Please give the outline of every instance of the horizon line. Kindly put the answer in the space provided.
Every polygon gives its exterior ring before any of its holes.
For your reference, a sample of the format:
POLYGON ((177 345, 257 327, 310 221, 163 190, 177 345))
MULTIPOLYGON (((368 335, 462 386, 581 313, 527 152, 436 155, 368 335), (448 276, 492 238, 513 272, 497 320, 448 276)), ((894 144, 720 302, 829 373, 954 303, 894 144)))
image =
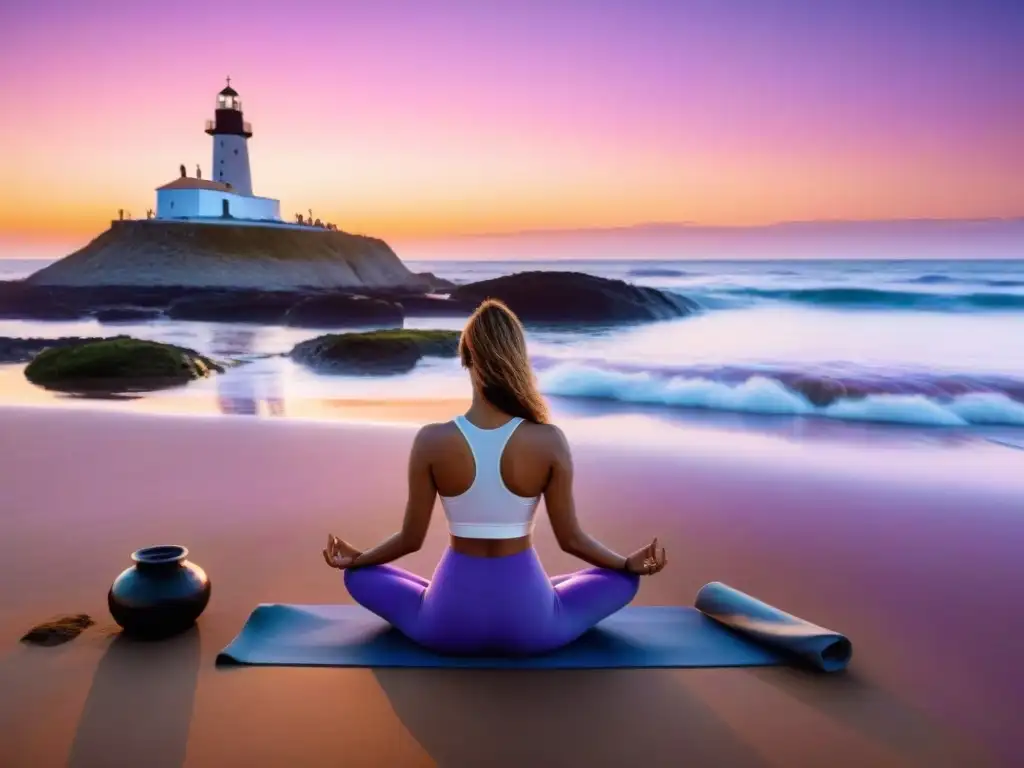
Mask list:
MULTIPOLYGON (((1010 216, 964 217, 898 217, 871 219, 797 219, 751 224, 708 224, 692 221, 642 221, 630 224, 568 227, 547 227, 450 233, 377 235, 359 228, 338 228, 350 234, 374 237, 393 242, 428 242, 485 239, 510 239, 521 237, 628 234, 738 233, 819 227, 877 227, 889 225, 907 226, 914 225, 928 226, 994 224, 1024 224, 1024 213, 1010 216)), ((107 230, 83 232, 60 231, 47 233, 0 232, 0 244, 54 244, 84 237, 92 240, 107 230)))
POLYGON ((476 238, 494 238, 562 234, 626 233, 641 230, 691 231, 695 230, 716 231, 743 231, 764 230, 786 227, 839 225, 937 224, 1024 223, 1024 212, 1019 215, 978 217, 896 217, 872 219, 795 219, 753 224, 708 224, 692 221, 643 221, 630 224, 599 226, 529 228, 512 230, 493 230, 461 233, 400 236, 392 238, 396 240, 422 240, 476 238))

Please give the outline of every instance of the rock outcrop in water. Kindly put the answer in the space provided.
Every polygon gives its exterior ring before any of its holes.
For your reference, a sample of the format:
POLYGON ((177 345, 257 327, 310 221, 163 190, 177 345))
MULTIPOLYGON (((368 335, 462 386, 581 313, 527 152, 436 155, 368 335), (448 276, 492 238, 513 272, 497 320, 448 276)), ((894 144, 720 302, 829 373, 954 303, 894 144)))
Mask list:
POLYGON ((116 393, 153 390, 179 386, 222 370, 221 366, 193 350, 172 345, 120 336, 113 338, 46 348, 34 357, 25 370, 25 376, 32 383, 47 389, 72 393, 116 393))
POLYGON ((423 285, 351 289, 339 288, 226 287, 222 286, 114 284, 53 285, 42 282, 44 273, 60 264, 46 268, 24 281, 0 282, 0 317, 52 320, 95 318, 103 322, 144 322, 164 316, 177 320, 286 325, 316 328, 339 328, 364 326, 401 327, 405 316, 434 317, 467 317, 485 298, 501 298, 527 323, 615 324, 682 317, 698 309, 695 302, 671 293, 580 273, 564 272, 526 272, 446 289, 442 280, 426 289, 423 285))
POLYGON ((451 292, 451 299, 458 302, 476 304, 488 298, 500 299, 525 322, 552 323, 611 323, 662 320, 685 316, 697 310, 699 305, 688 299, 655 289, 576 272, 557 272, 529 271, 460 286, 451 292))
POLYGON ((300 295, 292 293, 249 290, 217 290, 213 291, 197 291, 173 301, 166 310, 167 317, 177 320, 263 324, 280 324, 286 312, 300 300, 300 295))
POLYGON ((413 274, 385 242, 375 238, 315 228, 271 227, 150 220, 112 221, 112 227, 81 249, 30 276, 26 282, 42 286, 161 286, 276 290, 321 289, 429 289, 437 279, 413 274))
POLYGON ((403 308, 398 304, 380 299, 357 296, 335 295, 325 295, 306 298, 289 309, 284 317, 285 324, 295 327, 324 328, 339 326, 369 326, 401 327, 404 320, 403 308))
POLYGON ((331 334, 304 341, 296 345, 290 355, 292 359, 319 372, 370 375, 401 373, 411 371, 423 357, 455 357, 458 349, 459 332, 444 330, 384 330, 360 333, 331 334))
POLYGON ((112 307, 98 310, 93 313, 94 319, 102 324, 134 323, 147 322, 159 319, 165 315, 160 309, 136 307, 112 307))

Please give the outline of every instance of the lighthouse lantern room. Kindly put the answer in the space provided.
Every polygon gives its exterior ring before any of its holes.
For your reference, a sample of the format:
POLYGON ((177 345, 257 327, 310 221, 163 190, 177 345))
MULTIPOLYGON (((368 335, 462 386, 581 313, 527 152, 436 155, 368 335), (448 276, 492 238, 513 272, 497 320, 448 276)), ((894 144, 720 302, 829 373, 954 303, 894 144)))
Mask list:
POLYGON ((213 162, 211 176, 213 180, 231 185, 238 194, 252 195, 252 185, 247 143, 252 134, 251 125, 244 121, 238 94, 231 86, 228 77, 228 85, 218 94, 214 120, 207 122, 206 133, 213 137, 213 162))
POLYGON ((251 125, 243 119, 242 102, 228 77, 226 86, 217 95, 214 119, 206 121, 206 132, 213 140, 212 167, 208 179, 200 178, 199 168, 195 178, 188 177, 182 164, 180 177, 157 189, 157 219, 205 219, 209 218, 280 222, 280 208, 278 200, 253 196, 248 147, 248 140, 253 135, 251 125))

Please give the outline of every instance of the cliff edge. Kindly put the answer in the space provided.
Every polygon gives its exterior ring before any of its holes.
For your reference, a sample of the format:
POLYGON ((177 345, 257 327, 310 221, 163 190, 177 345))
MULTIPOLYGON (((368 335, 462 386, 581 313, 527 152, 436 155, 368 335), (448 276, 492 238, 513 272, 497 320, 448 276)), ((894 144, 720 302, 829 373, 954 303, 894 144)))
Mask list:
POLYGON ((390 288, 425 289, 430 279, 412 273, 385 242, 375 238, 316 228, 279 227, 149 220, 114 221, 109 229, 79 250, 29 276, 26 282, 41 286, 162 286, 220 288, 252 288, 265 290, 390 288))

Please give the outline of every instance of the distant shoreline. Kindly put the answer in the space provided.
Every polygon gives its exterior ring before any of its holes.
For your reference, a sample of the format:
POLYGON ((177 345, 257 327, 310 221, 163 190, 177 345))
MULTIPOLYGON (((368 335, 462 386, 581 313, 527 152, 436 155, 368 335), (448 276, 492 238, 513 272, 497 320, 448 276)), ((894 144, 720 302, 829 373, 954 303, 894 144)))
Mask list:
POLYGON ((906 229, 912 227, 930 228, 964 226, 997 225, 1024 226, 1024 214, 1016 216, 963 218, 928 218, 848 219, 791 220, 764 223, 729 225, 704 224, 693 222, 641 222, 633 224, 611 226, 532 228, 518 230, 481 232, 444 236, 451 239, 460 237, 475 238, 489 238, 563 234, 642 233, 735 233, 795 231, 850 230, 906 229))
MULTIPOLYGON (((771 263, 786 264, 809 264, 850 263, 869 264, 924 263, 947 264, 968 263, 975 264, 1024 262, 1024 248, 1020 255, 969 257, 948 256, 910 255, 903 257, 848 256, 842 257, 812 256, 781 258, 771 256, 687 257, 664 255, 641 258, 627 258, 607 255, 599 256, 571 255, 558 257, 540 256, 477 258, 468 253, 449 256, 425 254, 412 258, 402 258, 403 262, 413 270, 430 265, 476 263, 519 265, 526 267, 539 264, 559 264, 572 265, 633 263, 637 265, 650 264, 670 264, 715 265, 771 263)), ((63 256, 40 256, 4 255, 0 251, 0 267, 6 262, 39 262, 44 265, 59 261, 63 256)), ((0 270, 0 281, 19 278, 5 277, 0 270)))
MULTIPOLYGON (((709 254, 663 251, 650 254, 630 252, 600 253, 604 249, 624 243, 647 244, 663 241, 678 248, 727 243, 760 245, 815 243, 832 239, 837 242, 853 241, 872 246, 890 239, 892 249, 916 244, 936 253, 891 253, 865 257, 848 253, 839 257, 869 260, 909 259, 959 260, 1024 259, 1024 215, 1008 217, 957 218, 953 219, 909 218, 866 220, 814 220, 742 225, 712 225, 688 223, 643 223, 602 227, 560 227, 447 234, 391 235, 386 238, 405 262, 435 260, 448 249, 453 260, 497 257, 524 260, 602 260, 628 258, 665 260, 670 259, 744 260, 785 259, 785 254, 771 253, 709 254), (503 249, 520 245, 543 245, 552 250, 575 244, 580 248, 596 249, 594 253, 500 253, 503 249), (473 252, 483 246, 494 246, 498 253, 473 252), (998 253, 996 246, 1012 249, 1010 253, 998 253), (976 254, 977 246, 990 252, 976 254)), ((14 258, 18 248, 38 248, 42 238, 4 239, 0 234, 0 258, 14 258)), ((60 236, 61 252, 66 252, 66 243, 88 241, 92 236, 84 232, 78 236, 60 236)), ((790 256, 798 260, 830 260, 827 254, 811 253, 790 256)), ((31 256, 23 258, 59 258, 55 256, 31 256)))

